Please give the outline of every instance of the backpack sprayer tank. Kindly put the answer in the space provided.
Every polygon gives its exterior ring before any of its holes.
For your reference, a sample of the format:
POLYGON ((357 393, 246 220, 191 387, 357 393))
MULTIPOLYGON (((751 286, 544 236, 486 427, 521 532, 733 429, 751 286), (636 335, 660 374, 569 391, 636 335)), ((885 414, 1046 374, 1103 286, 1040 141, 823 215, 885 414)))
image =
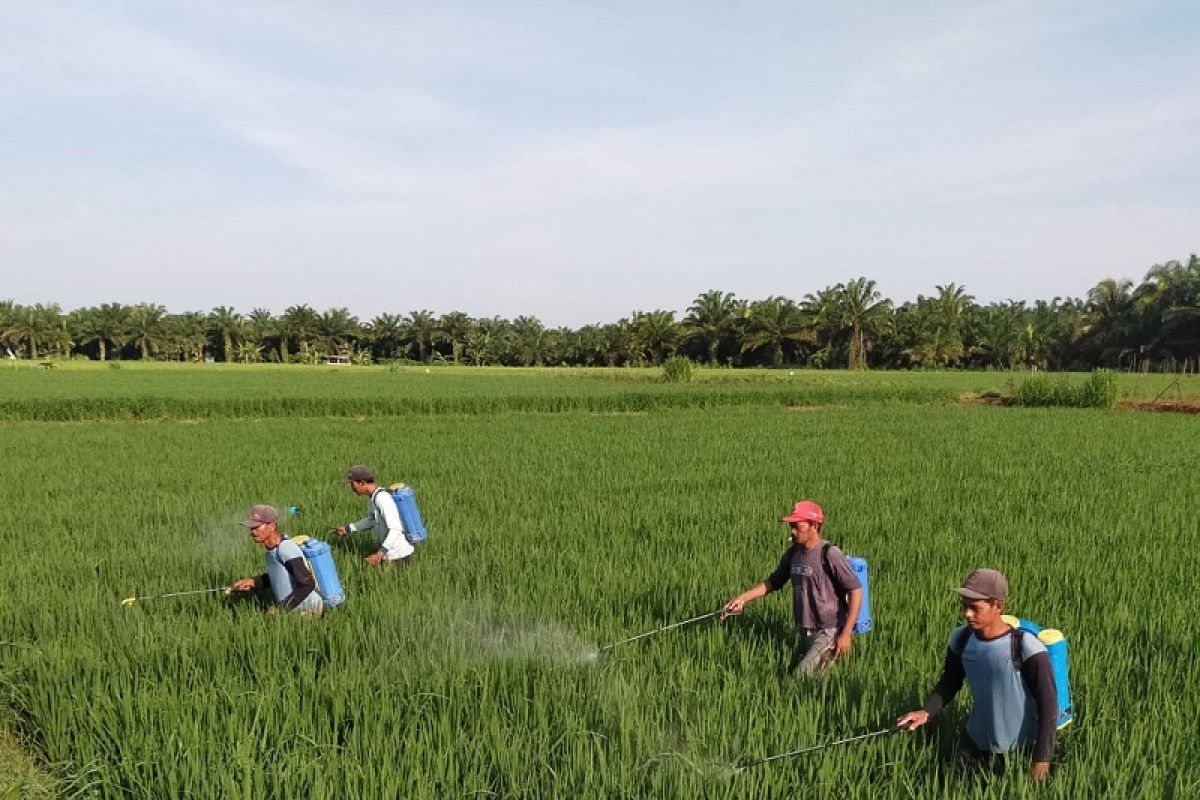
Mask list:
POLYGON ((1068 646, 1066 638, 1060 630, 1041 627, 1032 621, 1003 614, 1002 618, 1011 628, 1018 628, 1037 637, 1045 647, 1052 667, 1058 703, 1058 715, 1056 727, 1060 729, 1073 721, 1073 706, 1070 696, 1069 681, 1068 646))
POLYGON ((862 588, 863 595, 861 604, 854 628, 855 634, 863 634, 873 630, 873 621, 871 610, 869 583, 869 568, 866 560, 860 557, 850 556, 848 560, 862 588))
POLYGON ((327 606, 335 607, 345 602, 345 596, 328 543, 304 535, 292 538, 299 545, 304 556, 309 562, 319 593, 327 606))
POLYGON ((413 544, 424 541, 427 537, 427 532, 412 488, 402 483, 390 485, 388 490, 395 502, 404 528, 406 538, 413 544))

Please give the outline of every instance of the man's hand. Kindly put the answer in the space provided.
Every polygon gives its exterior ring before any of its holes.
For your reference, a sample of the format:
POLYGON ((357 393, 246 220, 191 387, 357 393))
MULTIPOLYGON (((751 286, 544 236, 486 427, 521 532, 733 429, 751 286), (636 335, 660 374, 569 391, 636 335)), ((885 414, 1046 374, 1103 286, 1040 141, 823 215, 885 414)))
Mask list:
POLYGON ((339 536, 344 537, 348 535, 348 528, 345 526, 339 526, 330 530, 330 532, 339 536))
POLYGON ((372 567, 380 565, 384 559, 384 554, 381 552, 376 552, 365 558, 365 562, 367 565, 372 567))
POLYGON ((738 615, 742 613, 745 603, 740 596, 729 601, 724 607, 719 619, 723 621, 730 616, 738 615))
POLYGON ((233 583, 230 589, 240 592, 245 592, 252 591, 255 586, 255 578, 243 578, 233 583))
POLYGON ((1050 770, 1050 766, 1049 762, 1033 762, 1032 766, 1031 775, 1032 779, 1036 781, 1043 781, 1049 779, 1050 770))
POLYGON ((834 659, 841 658, 849 653, 852 647, 852 633, 845 631, 838 635, 835 645, 834 659))
POLYGON ((897 726, 908 731, 913 731, 927 723, 930 717, 929 713, 923 710, 909 712, 897 719, 897 726))

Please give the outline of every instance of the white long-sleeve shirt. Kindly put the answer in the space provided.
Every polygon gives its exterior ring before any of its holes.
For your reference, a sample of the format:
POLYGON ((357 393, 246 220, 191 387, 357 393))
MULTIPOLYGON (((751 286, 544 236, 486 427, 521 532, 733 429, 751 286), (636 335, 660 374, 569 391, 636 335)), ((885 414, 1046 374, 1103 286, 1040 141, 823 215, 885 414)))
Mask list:
POLYGON ((368 516, 347 526, 350 532, 374 529, 380 542, 380 549, 387 561, 405 558, 412 554, 415 549, 405 535, 403 524, 394 499, 385 488, 377 488, 371 495, 368 506, 368 516))

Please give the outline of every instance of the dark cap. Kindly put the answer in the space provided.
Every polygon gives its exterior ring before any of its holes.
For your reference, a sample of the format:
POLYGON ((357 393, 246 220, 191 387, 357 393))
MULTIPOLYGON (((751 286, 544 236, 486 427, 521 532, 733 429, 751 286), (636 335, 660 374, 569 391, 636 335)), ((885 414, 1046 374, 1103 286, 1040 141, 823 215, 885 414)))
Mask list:
POLYGON ((279 514, 275 508, 269 505, 256 505, 251 511, 247 518, 241 524, 246 527, 252 529, 257 528, 259 525, 278 522, 279 514))
POLYGON ((362 464, 353 466, 347 471, 346 478, 346 482, 364 482, 373 483, 375 480, 373 473, 368 466, 362 464))
POLYGON ((985 599, 992 600, 1004 600, 1008 592, 1008 584, 1004 575, 996 570, 988 569, 979 569, 970 573, 960 587, 950 589, 965 598, 973 600, 985 599))

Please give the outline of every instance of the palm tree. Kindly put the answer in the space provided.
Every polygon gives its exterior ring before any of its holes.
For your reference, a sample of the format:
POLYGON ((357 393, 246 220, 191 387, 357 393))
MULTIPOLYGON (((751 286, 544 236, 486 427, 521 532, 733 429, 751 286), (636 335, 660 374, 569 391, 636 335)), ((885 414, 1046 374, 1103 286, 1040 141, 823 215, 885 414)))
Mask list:
POLYGON ((84 344, 97 342, 100 361, 107 361, 108 345, 119 348, 128 340, 130 323, 130 308, 118 303, 106 303, 99 306, 80 310, 76 316, 79 327, 77 339, 84 344))
POLYGON ((835 361, 834 357, 842 345, 844 330, 842 323, 842 288, 841 284, 833 286, 829 286, 814 293, 807 294, 800 306, 802 311, 810 321, 819 349, 810 359, 815 366, 826 367, 835 361))
POLYGON ((937 297, 919 296, 915 304, 909 304, 891 317, 897 338, 905 345, 902 351, 912 362, 923 367, 944 368, 958 363, 966 353, 964 335, 973 299, 963 288, 952 283, 944 286, 936 285, 937 297))
POLYGON ((351 315, 347 308, 333 308, 319 315, 317 322, 317 343, 323 350, 325 354, 343 353, 358 337, 361 330, 358 319, 351 315))
POLYGON ((589 324, 581 327, 573 335, 572 349, 567 356, 572 363, 588 366, 595 366, 603 360, 602 337, 602 332, 600 324, 589 324))
POLYGON ((1129 346, 1134 327, 1133 318, 1138 311, 1134 303, 1133 282, 1127 279, 1119 280, 1108 278, 1096 284, 1088 293, 1080 335, 1085 342, 1095 348, 1096 359, 1102 363, 1119 364, 1121 354, 1129 346))
POLYGON ((890 319, 891 301, 883 298, 877 290, 875 281, 861 277, 850 281, 841 287, 840 320, 842 328, 850 332, 848 369, 865 368, 867 347, 871 337, 877 336, 887 329, 890 319))
POLYGON ((935 285, 938 293, 936 300, 938 316, 941 323, 952 333, 961 337, 965 328, 969 312, 974 303, 974 297, 966 293, 965 287, 950 283, 946 285, 935 285))
POLYGON ((1114 328, 1124 323, 1126 317, 1133 306, 1132 281, 1127 279, 1117 280, 1109 278, 1100 282, 1088 292, 1087 310, 1089 314, 1089 331, 1099 328, 1114 328))
POLYGON ((12 348, 15 344, 14 338, 14 316, 18 306, 13 299, 0 300, 0 342, 9 358, 15 359, 16 355, 12 348))
MULTIPOLYGON (((279 324, 269 310, 257 306, 247 315, 244 330, 244 335, 254 347, 260 359, 263 350, 267 348, 267 341, 270 337, 279 335, 279 324)), ((239 361, 243 360, 243 353, 241 347, 236 348, 239 361)), ((286 356, 286 345, 281 348, 286 356)), ((246 344, 245 339, 241 344, 246 344)))
POLYGON ((1018 363, 1029 369, 1046 367, 1048 362, 1047 354, 1052 343, 1049 333, 1034 311, 1026 310, 1018 323, 1012 346, 1012 360, 1014 365, 1018 363))
POLYGON ((970 325, 974 344, 970 349, 971 355, 981 357, 979 363, 998 368, 1010 368, 1018 329, 1024 315, 1024 304, 1019 302, 1010 302, 1006 304, 991 304, 984 308, 977 308, 970 325))
POLYGON ((743 305, 732 293, 711 290, 698 296, 688 310, 688 315, 684 318, 682 331, 685 337, 699 339, 704 343, 710 366, 716 366, 718 362, 718 351, 723 341, 728 338, 733 331, 737 316, 743 305))
POLYGON ((946 310, 940 298, 929 298, 920 295, 914 305, 907 305, 894 315, 894 326, 898 340, 907 344, 902 351, 914 364, 924 367, 943 368, 959 362, 965 353, 962 333, 957 324, 947 317, 946 310))
POLYGON ((303 344, 306 350, 311 340, 315 335, 318 327, 318 315, 308 304, 289 306, 279 320, 280 342, 280 360, 285 364, 288 360, 288 341, 295 341, 298 352, 303 344))
POLYGON ((432 311, 428 310, 411 311, 405 319, 405 338, 410 341, 416 346, 418 353, 418 358, 421 362, 428 363, 428 358, 438 331, 437 321, 432 311))
POLYGON ((649 360, 651 364, 658 365, 677 348, 681 333, 680 328, 675 319, 675 312, 661 309, 647 312, 637 311, 632 314, 630 343, 641 359, 649 360))
POLYGON ((32 360, 38 358, 39 344, 46 344, 56 330, 61 314, 61 310, 58 304, 38 304, 34 306, 15 305, 8 313, 9 319, 6 327, 8 340, 18 347, 23 346, 28 349, 28 357, 32 360))
POLYGON ((476 320, 466 338, 465 351, 467 362, 478 367, 502 363, 504 351, 507 345, 507 339, 511 338, 511 323, 498 317, 476 320))
POLYGON ((620 363, 624 363, 631 359, 631 324, 628 318, 622 318, 616 322, 602 325, 599 332, 599 341, 600 351, 607 367, 614 367, 620 363))
POLYGON ((237 361, 244 364, 257 363, 261 361, 262 351, 262 347, 252 341, 246 340, 242 340, 235 345, 235 356, 237 361))
POLYGON ((218 306, 212 310, 208 318, 209 329, 221 336, 223 360, 228 363, 233 361, 234 355, 233 336, 241 336, 244 332, 246 325, 246 319, 232 307, 218 306))
POLYGON ((1186 264, 1174 260, 1151 268, 1147 273, 1145 281, 1134 294, 1140 310, 1145 316, 1143 327, 1150 334, 1146 337, 1147 343, 1160 347, 1162 357, 1190 359, 1200 351, 1200 259, 1193 253, 1186 264))
POLYGON ((522 315, 513 320, 512 325, 516 354, 523 366, 540 366, 543 362, 547 353, 549 342, 546 329, 540 320, 536 317, 522 315))
POLYGON ((377 349, 377 354, 381 357, 390 358, 395 356, 400 346, 404 333, 404 325, 403 320, 399 315, 384 313, 373 318, 366 327, 366 335, 368 339, 377 349))
POLYGON ((453 363, 458 364, 469 333, 471 332, 473 325, 471 318, 463 312, 453 311, 442 316, 438 323, 439 332, 442 339, 450 343, 453 363))
POLYGON ((140 303, 130 308, 128 332, 131 340, 138 348, 142 360, 149 360, 152 353, 156 353, 160 350, 166 309, 161 305, 146 303, 140 303))
POLYGON ((186 312, 179 314, 166 317, 166 323, 172 343, 172 350, 180 359, 189 358, 198 363, 204 362, 208 339, 209 324, 207 315, 201 312, 186 312))
POLYGON ((764 348, 770 348, 772 366, 778 368, 783 365, 785 348, 789 343, 815 342, 816 336, 804 313, 794 301, 781 296, 774 296, 750 303, 745 314, 745 331, 742 336, 740 349, 743 354, 764 348))

